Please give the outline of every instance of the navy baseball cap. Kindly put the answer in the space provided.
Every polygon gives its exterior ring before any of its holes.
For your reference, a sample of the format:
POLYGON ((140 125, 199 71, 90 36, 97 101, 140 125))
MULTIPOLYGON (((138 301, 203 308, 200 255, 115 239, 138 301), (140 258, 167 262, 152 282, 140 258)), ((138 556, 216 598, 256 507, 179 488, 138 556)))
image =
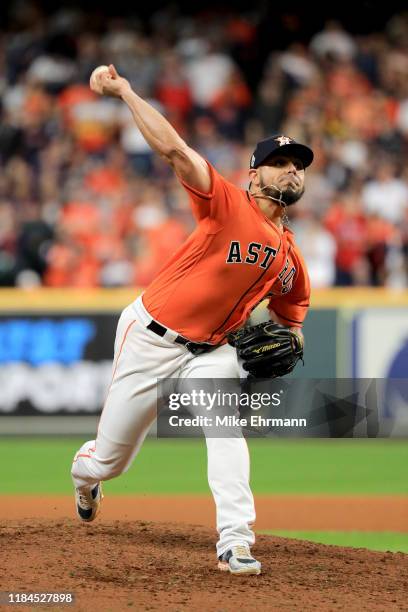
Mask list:
POLYGON ((314 156, 313 151, 308 147, 295 141, 294 139, 283 135, 275 135, 258 142, 250 161, 250 168, 257 168, 269 157, 273 154, 280 153, 284 154, 286 153, 298 158, 303 162, 304 167, 308 166, 312 163, 314 156))

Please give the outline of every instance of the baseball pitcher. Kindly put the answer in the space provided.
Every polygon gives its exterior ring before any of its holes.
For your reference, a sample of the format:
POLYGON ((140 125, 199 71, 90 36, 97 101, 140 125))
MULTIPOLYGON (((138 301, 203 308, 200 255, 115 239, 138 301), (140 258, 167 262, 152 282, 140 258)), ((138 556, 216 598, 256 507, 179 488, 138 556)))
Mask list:
MULTIPOLYGON (((304 261, 294 241, 293 233, 285 226, 286 210, 300 199, 304 191, 305 170, 314 159, 311 149, 284 135, 270 137, 258 143, 249 163, 249 188, 246 192, 225 180, 212 165, 187 145, 163 116, 134 92, 126 79, 112 66, 97 73, 90 86, 100 94, 121 98, 128 106, 138 127, 151 148, 171 166, 188 195, 197 224, 192 234, 160 271, 141 296, 123 310, 118 323, 115 343, 112 379, 95 440, 86 442, 75 455, 72 468, 77 514, 82 521, 93 521, 98 512, 102 498, 101 482, 115 477, 127 470, 139 450, 156 415, 157 380, 165 378, 194 379, 242 377, 242 367, 252 377, 282 376, 292 370, 303 353, 302 325, 309 305, 310 286, 304 261), (271 320, 258 326, 243 327, 254 307, 268 297, 271 320)), ((255 518, 254 500, 249 485, 249 456, 245 437, 227 438, 206 437, 209 483, 216 505, 218 568, 236 574, 260 574, 262 565, 250 554, 255 538, 252 528, 255 518)))

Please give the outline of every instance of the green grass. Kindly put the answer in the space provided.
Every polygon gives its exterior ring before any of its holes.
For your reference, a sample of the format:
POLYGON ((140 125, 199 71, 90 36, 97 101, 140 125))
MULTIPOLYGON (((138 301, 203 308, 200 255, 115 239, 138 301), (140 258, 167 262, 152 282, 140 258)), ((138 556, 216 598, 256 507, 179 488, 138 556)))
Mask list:
MULTIPOLYGON (((406 441, 377 439, 353 440, 250 440, 252 485, 255 494, 408 494, 408 480, 405 475, 408 462, 408 446, 406 441)), ((108 492, 130 494, 140 493, 147 494, 209 494, 206 476, 206 449, 204 440, 162 440, 148 439, 128 473, 105 484, 108 492)), ((0 438, 0 494, 45 494, 49 493, 71 494, 69 471, 73 455, 84 440, 79 438, 6 438, 0 438)))
POLYGON ((305 494, 408 494, 407 468, 408 464, 408 445, 405 440, 365 439, 297 440, 270 442, 266 440, 257 440, 252 457, 252 469, 254 488, 257 493, 305 494))
POLYGON ((408 553, 408 533, 386 532, 367 532, 353 531, 349 532, 333 531, 304 531, 282 530, 267 530, 260 532, 279 536, 311 541, 317 543, 358 548, 366 548, 372 550, 408 553))

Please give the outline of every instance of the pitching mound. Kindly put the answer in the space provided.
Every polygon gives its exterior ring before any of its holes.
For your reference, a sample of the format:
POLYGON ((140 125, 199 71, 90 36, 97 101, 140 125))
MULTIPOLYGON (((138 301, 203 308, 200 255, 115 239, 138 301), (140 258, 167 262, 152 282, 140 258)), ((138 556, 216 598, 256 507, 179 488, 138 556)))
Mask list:
POLYGON ((407 610, 408 574, 408 555, 400 553, 384 553, 322 545, 268 536, 259 535, 253 551, 263 565, 262 576, 239 577, 217 571, 214 547, 215 533, 207 528, 188 525, 134 521, 116 521, 100 524, 81 524, 73 520, 34 520, 0 522, 0 591, 73 592, 76 598, 75 606, 31 606, 7 608, 12 609, 103 611, 143 610, 194 611, 297 610, 407 610))

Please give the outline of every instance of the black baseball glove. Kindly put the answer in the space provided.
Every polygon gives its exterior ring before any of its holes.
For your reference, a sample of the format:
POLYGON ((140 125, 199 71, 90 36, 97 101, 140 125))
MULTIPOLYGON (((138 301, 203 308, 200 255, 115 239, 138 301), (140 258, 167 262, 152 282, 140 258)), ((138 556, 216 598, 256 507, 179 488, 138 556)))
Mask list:
POLYGON ((288 328, 274 322, 268 321, 257 325, 243 328, 228 335, 228 343, 236 348, 238 355, 243 361, 243 368, 254 378, 270 378, 281 377, 291 372, 299 360, 303 360, 303 339, 288 328))

